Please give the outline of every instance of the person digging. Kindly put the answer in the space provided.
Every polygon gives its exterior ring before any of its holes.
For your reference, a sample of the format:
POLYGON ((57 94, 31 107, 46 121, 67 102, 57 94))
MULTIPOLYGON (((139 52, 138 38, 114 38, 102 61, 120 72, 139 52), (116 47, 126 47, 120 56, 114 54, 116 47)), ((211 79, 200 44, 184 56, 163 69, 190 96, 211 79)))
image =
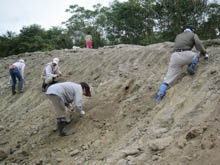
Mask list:
POLYGON ((83 94, 85 96, 91 97, 91 95, 90 88, 88 84, 84 82, 79 83, 69 82, 62 82, 64 83, 59 83, 51 85, 47 90, 46 94, 53 104, 56 112, 56 116, 58 129, 60 137, 61 136, 67 136, 75 133, 74 131, 70 132, 66 132, 64 129, 69 123, 66 118, 65 116, 65 112, 66 108, 70 109, 71 108, 70 103, 71 105, 74 101, 75 109, 81 114, 79 115, 83 115, 86 113, 83 111, 82 102, 82 98, 83 94))

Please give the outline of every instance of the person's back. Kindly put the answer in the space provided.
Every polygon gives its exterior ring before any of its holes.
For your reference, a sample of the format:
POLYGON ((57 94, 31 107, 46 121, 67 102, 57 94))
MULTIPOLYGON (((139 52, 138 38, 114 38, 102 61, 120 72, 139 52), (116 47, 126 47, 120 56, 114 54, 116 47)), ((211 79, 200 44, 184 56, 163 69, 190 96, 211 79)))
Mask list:
POLYGON ((193 32, 194 31, 185 30, 184 32, 178 35, 177 36, 175 40, 174 49, 174 51, 183 50, 193 50, 191 49, 195 46, 198 51, 203 55, 205 56, 206 52, 206 51, 199 38, 198 35, 193 32))
POLYGON ((195 43, 194 40, 194 33, 190 32, 182 32, 184 33, 180 33, 179 36, 178 34, 175 40, 174 49, 175 50, 191 50, 193 47, 195 43))
POLYGON ((46 94, 54 94, 60 97, 64 102, 64 103, 68 103, 74 101, 76 105, 77 106, 81 106, 82 96, 82 89, 81 85, 76 83, 70 82, 64 82, 62 83, 58 83, 50 86, 47 90, 46 94))

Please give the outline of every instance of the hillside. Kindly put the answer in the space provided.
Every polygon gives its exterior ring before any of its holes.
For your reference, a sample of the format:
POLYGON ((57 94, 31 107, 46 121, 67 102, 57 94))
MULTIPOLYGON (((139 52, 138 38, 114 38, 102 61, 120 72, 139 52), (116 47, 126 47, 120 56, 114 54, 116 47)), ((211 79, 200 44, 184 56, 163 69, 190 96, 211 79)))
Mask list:
POLYGON ((167 70, 173 43, 168 42, 146 46, 126 45, 120 45, 94 49, 80 49, 56 50, 49 52, 38 52, 21 54, 4 58, 0 60, 0 135, 0 164, 4 165, 8 164, 65 165, 105 165, 184 165, 216 165, 220 164, 220 108, 220 40, 204 41, 210 58, 207 62, 201 58, 196 74, 192 76, 188 75, 185 70, 181 74, 177 80, 168 91, 165 98, 158 104, 153 99, 167 70), (80 117, 75 111, 72 115, 73 121, 68 128, 77 132, 73 136, 59 137, 58 132, 54 131, 56 127, 55 112, 51 103, 41 90, 42 83, 40 76, 45 64, 55 57, 59 57, 61 70, 64 75, 61 81, 86 82, 91 85, 92 98, 83 98, 84 109, 87 115, 80 117), (9 84, 8 65, 21 58, 26 61, 25 78, 25 92, 12 96, 9 84))

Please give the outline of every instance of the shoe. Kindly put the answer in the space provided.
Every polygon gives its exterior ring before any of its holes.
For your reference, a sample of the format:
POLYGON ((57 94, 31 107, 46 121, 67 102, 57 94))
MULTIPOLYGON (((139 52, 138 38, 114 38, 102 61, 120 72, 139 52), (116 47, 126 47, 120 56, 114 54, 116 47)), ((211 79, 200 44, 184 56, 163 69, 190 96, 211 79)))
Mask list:
POLYGON ((46 84, 44 79, 42 86, 42 92, 46 92, 47 88, 47 84, 46 84))
POLYGON ((18 91, 19 93, 23 93, 23 85, 24 81, 23 80, 19 82, 18 85, 18 91))
POLYGON ((12 86, 12 95, 15 95, 16 94, 15 87, 12 86))
POLYGON ((193 66, 188 66, 187 71, 190 75, 194 75, 195 73, 195 68, 191 67, 193 66))
POLYGON ((66 121, 65 118, 58 118, 57 121, 58 128, 59 134, 59 136, 63 137, 61 136, 67 136, 71 135, 75 133, 75 131, 67 131, 69 132, 64 131, 64 128, 70 123, 66 121))
POLYGON ((162 83, 158 92, 155 98, 156 101, 161 101, 165 95, 168 87, 168 84, 166 83, 162 83))

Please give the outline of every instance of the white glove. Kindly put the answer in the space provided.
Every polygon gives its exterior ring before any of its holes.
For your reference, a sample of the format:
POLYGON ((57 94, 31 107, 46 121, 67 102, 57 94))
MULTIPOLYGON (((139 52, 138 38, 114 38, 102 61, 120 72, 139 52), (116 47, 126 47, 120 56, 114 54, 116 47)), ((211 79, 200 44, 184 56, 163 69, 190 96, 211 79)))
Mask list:
POLYGON ((80 114, 81 115, 85 115, 85 110, 84 112, 83 110, 79 112, 80 114))
POLYGON ((208 60, 209 56, 207 53, 204 57, 205 60, 208 60))

